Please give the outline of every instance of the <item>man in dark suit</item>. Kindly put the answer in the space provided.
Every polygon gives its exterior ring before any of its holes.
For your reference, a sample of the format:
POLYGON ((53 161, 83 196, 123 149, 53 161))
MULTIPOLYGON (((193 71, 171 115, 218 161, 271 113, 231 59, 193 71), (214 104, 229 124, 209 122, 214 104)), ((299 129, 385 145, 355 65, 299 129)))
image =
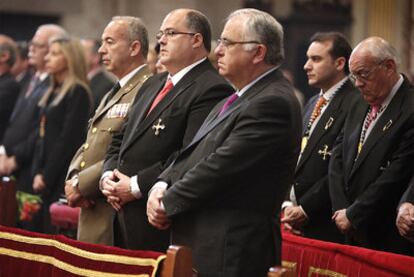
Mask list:
POLYGON ((161 46, 160 60, 167 68, 168 72, 154 76, 144 84, 139 92, 140 96, 135 103, 128 120, 120 134, 113 137, 104 165, 104 172, 101 183, 102 190, 114 207, 118 211, 115 223, 115 245, 133 249, 147 249, 165 251, 169 244, 169 232, 158 230, 148 223, 146 215, 146 195, 150 187, 164 168, 164 164, 178 151, 189 143, 212 108, 216 103, 230 94, 232 89, 228 83, 218 74, 206 58, 209 52, 211 40, 210 25, 207 18, 197 10, 179 9, 168 14, 161 25, 157 38, 161 46))
POLYGON ((18 97, 20 87, 12 75, 11 70, 16 59, 16 50, 14 41, 12 39, 7 37, 5 38, 0 37, 0 145, 5 131, 14 106, 18 97))
POLYGON ((317 33, 310 39, 311 43, 307 52, 308 59, 304 66, 305 71, 307 72, 309 85, 320 89, 320 94, 312 97, 304 109, 302 143, 302 147, 295 174, 295 181, 290 193, 290 202, 284 202, 284 217, 282 221, 287 229, 292 228, 307 237, 336 242, 343 242, 343 237, 331 219, 332 215, 327 178, 330 155, 336 139, 341 130, 352 99, 356 97, 357 93, 355 88, 347 76, 349 74, 348 61, 352 49, 345 37, 341 34, 336 32, 317 33))
POLYGON ((145 62, 148 49, 148 37, 146 27, 139 18, 127 16, 117 16, 112 19, 105 29, 102 35, 102 45, 99 50, 106 66, 119 80, 119 84, 104 97, 90 122, 86 140, 74 156, 68 170, 67 179, 65 187, 66 196, 71 206, 81 206, 81 211, 79 219, 77 236, 78 240, 93 243, 113 245, 113 223, 114 211, 99 190, 99 180, 101 176, 105 155, 114 133, 119 132, 123 124, 127 119, 133 102, 143 84, 151 75, 145 62))
POLYGON ((21 91, 26 91, 27 87, 29 84, 33 74, 31 66, 29 65, 28 50, 29 46, 28 42, 24 41, 17 41, 16 44, 16 60, 14 64, 12 69, 12 73, 18 83, 19 83, 21 91))
POLYGON ((18 189, 26 192, 33 193, 32 187, 31 164, 33 152, 29 149, 33 149, 31 136, 36 134, 36 129, 38 125, 39 108, 38 103, 40 99, 49 86, 49 80, 45 68, 45 57, 48 52, 48 42, 50 38, 57 36, 63 36, 67 35, 66 31, 58 25, 49 24, 39 26, 31 42, 29 49, 29 63, 37 70, 26 90, 21 92, 14 108, 3 139, 2 152, 0 156, 0 175, 8 175, 13 173, 17 178, 16 184, 18 189))
POLYGON ((402 197, 399 205, 398 212, 396 220, 396 225, 401 236, 405 238, 414 243, 414 176, 410 181, 410 182, 406 191, 402 197))
POLYGON ((270 14, 253 9, 242 9, 234 12, 229 16, 215 51, 218 57, 219 73, 231 81, 237 91, 232 96, 218 104, 211 112, 192 141, 160 176, 150 193, 147 209, 148 218, 151 224, 161 229, 168 227, 171 221, 172 243, 189 246, 192 250, 195 269, 201 277, 208 276, 242 277, 247 276, 267 276, 268 267, 279 262, 276 257, 281 248, 278 216, 283 199, 293 179, 294 171, 300 148, 301 118, 300 107, 289 81, 284 78, 279 67, 283 59, 283 28, 270 14))
POLYGON ((349 62, 351 74, 356 86, 361 91, 361 96, 352 104, 344 125, 343 136, 339 138, 340 143, 335 149, 330 161, 329 174, 329 183, 330 193, 334 214, 332 218, 340 231, 345 234, 347 243, 373 249, 404 254, 410 254, 411 250, 409 243, 400 236, 395 225, 395 212, 400 199, 412 175, 412 166, 414 155, 414 88, 407 79, 397 72, 397 55, 395 49, 384 39, 377 37, 371 37, 359 43, 352 53, 349 62))
POLYGON ((101 66, 101 55, 97 52, 100 47, 100 42, 96 40, 91 39, 87 39, 82 41, 82 45, 83 45, 88 66, 88 78, 90 82, 90 88, 92 93, 94 106, 93 110, 96 110, 100 103, 102 98, 105 94, 111 90, 115 83, 114 80, 109 75, 101 66))

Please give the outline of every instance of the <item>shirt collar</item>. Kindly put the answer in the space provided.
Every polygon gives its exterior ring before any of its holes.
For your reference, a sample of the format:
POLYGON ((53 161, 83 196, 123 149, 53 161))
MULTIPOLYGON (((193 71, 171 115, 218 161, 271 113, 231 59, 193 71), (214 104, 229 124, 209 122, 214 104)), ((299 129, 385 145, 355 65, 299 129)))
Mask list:
POLYGON ((324 93, 323 93, 321 89, 319 95, 324 97, 327 101, 330 101, 336 93, 344 84, 348 79, 350 77, 346 76, 333 86, 330 88, 324 93))
POLYGON ((251 82, 242 88, 241 90, 237 91, 236 90, 236 94, 240 97, 249 89, 260 80, 272 72, 276 70, 279 66, 275 66, 277 67, 273 67, 268 70, 251 82))
POLYGON ((119 85, 120 83, 121 88, 134 76, 137 72, 145 66, 146 66, 146 64, 142 64, 142 65, 136 68, 130 72, 122 78, 119 81, 119 85))
POLYGON ((398 81, 395 84, 391 90, 391 92, 389 94, 381 104, 381 107, 387 107, 388 105, 391 101, 397 92, 398 90, 401 86, 404 80, 402 76, 400 74, 400 77, 398 81))
POLYGON ((207 59, 205 56, 204 58, 203 58, 188 66, 182 69, 178 72, 172 76, 169 73, 168 78, 171 78, 171 80, 174 86, 192 69, 196 66, 201 63, 207 59))

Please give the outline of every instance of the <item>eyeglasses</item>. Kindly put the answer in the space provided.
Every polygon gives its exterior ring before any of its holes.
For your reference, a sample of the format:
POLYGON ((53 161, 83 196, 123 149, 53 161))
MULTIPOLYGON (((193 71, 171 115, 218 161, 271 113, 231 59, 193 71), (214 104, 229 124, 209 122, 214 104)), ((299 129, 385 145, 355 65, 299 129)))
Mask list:
POLYGON ((160 30, 156 35, 156 39, 159 40, 165 35, 167 39, 174 37, 176 35, 189 35, 193 36, 198 33, 184 32, 182 32, 169 29, 166 29, 168 30, 162 31, 160 30))
POLYGON ((370 70, 362 71, 355 73, 351 73, 350 76, 351 81, 355 83, 358 79, 361 82, 369 81, 371 79, 371 75, 378 69, 379 69, 385 60, 384 60, 374 65, 374 67, 370 70))
POLYGON ((238 44, 260 44, 260 42, 256 41, 233 41, 229 39, 225 38, 220 38, 222 39, 217 39, 217 45, 221 45, 227 48, 227 47, 238 44))

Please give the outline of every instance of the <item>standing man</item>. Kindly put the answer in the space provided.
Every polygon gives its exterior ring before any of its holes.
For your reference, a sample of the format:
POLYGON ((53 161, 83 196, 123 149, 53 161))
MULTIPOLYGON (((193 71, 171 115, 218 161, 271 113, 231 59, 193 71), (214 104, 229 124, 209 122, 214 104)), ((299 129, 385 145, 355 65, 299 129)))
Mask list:
MULTIPOLYGON (((39 122, 39 113, 40 109, 38 105, 39 101, 49 86, 50 82, 45 67, 46 63, 45 58, 49 48, 48 43, 49 39, 53 37, 64 37, 68 35, 62 27, 52 24, 47 24, 39 26, 29 46, 29 62, 36 70, 26 90, 21 92, 14 108, 5 133, 2 148, 0 145, 0 175, 8 175, 12 173, 17 177, 16 185, 16 189, 26 192, 33 193, 31 165, 33 153, 33 146, 31 136, 36 134, 36 130, 39 122)), ((33 226, 20 226, 33 230, 33 226)))
POLYGON ((20 86, 15 80, 13 76, 11 71, 16 59, 16 46, 14 41, 10 38, 0 34, 0 102, 0 144, 1 144, 4 133, 7 127, 8 122, 19 94, 20 86))
POLYGON ((304 237, 336 242, 343 242, 343 237, 331 220, 332 214, 327 176, 330 157, 335 141, 343 126, 351 102, 357 95, 356 89, 348 78, 349 71, 348 62, 352 49, 345 37, 341 33, 333 32, 317 33, 310 39, 311 43, 307 52, 308 59, 304 66, 305 71, 307 72, 309 85, 320 89, 320 93, 311 98, 304 110, 302 141, 302 147, 295 174, 295 181, 290 193, 290 204, 285 202, 284 217, 282 221, 288 229, 293 228, 303 233, 304 237))
POLYGON ((228 277, 259 276, 267 276, 268 267, 278 262, 276 257, 281 248, 281 241, 277 237, 278 216, 283 198, 293 180, 295 166, 300 149, 301 116, 300 107, 289 81, 284 78, 279 67, 283 59, 283 28, 270 14, 253 9, 242 9, 232 13, 228 18, 217 47, 219 73, 233 83, 236 89, 235 93, 213 109, 192 141, 160 176, 149 196, 147 211, 150 223, 161 229, 167 228, 171 222, 172 243, 189 246, 192 250, 195 267, 200 276, 224 276, 228 277))
POLYGON ((220 77, 207 59, 210 50, 211 36, 210 25, 207 18, 198 11, 186 9, 179 9, 169 13, 164 20, 157 36, 161 49, 160 59, 163 65, 167 68, 168 72, 156 75, 146 82, 140 91, 142 95, 135 105, 130 117, 120 135, 114 136, 106 158, 101 185, 102 190, 117 211, 115 223, 115 245, 132 249, 145 249, 165 251, 169 244, 169 232, 158 230, 148 223, 146 213, 147 192, 163 169, 168 160, 189 143, 207 115, 217 102, 229 95, 232 89, 224 79, 220 77))
POLYGON ((146 58, 148 50, 148 37, 146 28, 139 18, 127 16, 119 16, 113 18, 104 31, 102 37, 102 45, 99 50, 107 70, 115 75, 119 80, 112 90, 104 97, 90 122, 86 141, 75 155, 69 167, 65 190, 70 206, 81 206, 81 212, 78 227, 78 239, 86 242, 113 245, 113 210, 99 190, 99 181, 106 151, 112 139, 113 134, 119 131, 122 125, 126 120, 133 101, 142 85, 151 75, 146 64, 146 58))
POLYGON ((339 145, 335 149, 330 160, 329 183, 330 194, 334 213, 332 218, 340 231, 345 234, 347 243, 372 249, 410 255, 411 251, 409 243, 400 236, 395 225, 395 212, 400 199, 407 186, 412 175, 412 165, 414 161, 414 88, 405 77, 398 73, 397 66, 397 55, 395 49, 386 41, 379 37, 370 37, 356 46, 351 55, 349 64, 352 78, 362 95, 350 107, 351 112, 347 116, 344 126, 343 136, 339 145))
POLYGON ((414 178, 412 178, 405 193, 404 194, 400 202, 396 221, 396 225, 401 236, 405 238, 414 243, 414 178))
POLYGON ((92 94, 94 104, 93 108, 94 112, 99 105, 104 95, 113 87, 114 83, 113 79, 106 73, 102 67, 101 62, 101 56, 98 52, 101 44, 99 41, 92 39, 81 40, 84 48, 85 54, 86 59, 88 67, 88 79, 90 82, 90 87, 92 94))

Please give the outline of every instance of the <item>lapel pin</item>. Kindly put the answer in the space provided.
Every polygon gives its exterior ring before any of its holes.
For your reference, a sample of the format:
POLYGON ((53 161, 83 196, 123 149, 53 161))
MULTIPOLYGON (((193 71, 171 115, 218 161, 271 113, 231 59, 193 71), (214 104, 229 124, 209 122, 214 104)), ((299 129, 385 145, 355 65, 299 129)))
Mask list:
POLYGON ((334 120, 333 116, 332 118, 331 116, 326 123, 325 126, 325 128, 323 129, 327 130, 331 127, 334 120))
POLYGON ((332 154, 329 150, 328 152, 328 148, 329 146, 325 144, 323 148, 323 149, 318 150, 318 154, 321 155, 323 160, 326 160, 327 158, 327 156, 330 156, 332 154))
POLYGON ((384 125, 383 130, 384 131, 388 130, 390 128, 392 124, 393 123, 391 119, 384 125))
POLYGON ((166 126, 163 124, 161 124, 162 120, 163 119, 159 118, 157 123, 152 126, 152 128, 155 132, 154 131, 155 136, 158 136, 160 134, 160 130, 164 130, 166 126))

